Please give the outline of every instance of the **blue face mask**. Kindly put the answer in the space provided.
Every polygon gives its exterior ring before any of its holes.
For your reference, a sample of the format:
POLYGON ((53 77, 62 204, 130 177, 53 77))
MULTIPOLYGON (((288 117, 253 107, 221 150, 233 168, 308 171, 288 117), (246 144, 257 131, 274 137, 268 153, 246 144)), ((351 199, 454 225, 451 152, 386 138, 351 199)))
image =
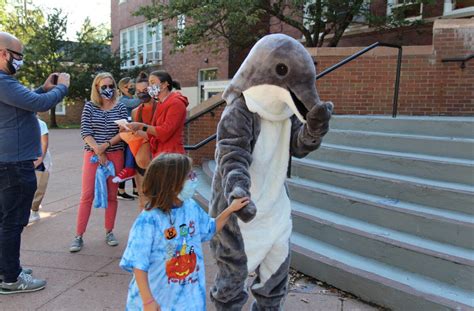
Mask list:
POLYGON ((184 202, 185 201, 192 198, 196 190, 197 184, 197 179, 195 178, 193 179, 187 179, 183 186, 183 188, 177 198, 184 202))

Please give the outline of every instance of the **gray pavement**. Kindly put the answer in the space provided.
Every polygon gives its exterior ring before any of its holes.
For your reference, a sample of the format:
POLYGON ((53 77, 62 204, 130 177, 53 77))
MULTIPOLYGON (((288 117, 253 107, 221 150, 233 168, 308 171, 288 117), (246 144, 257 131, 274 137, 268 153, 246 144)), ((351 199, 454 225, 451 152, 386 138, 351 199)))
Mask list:
MULTIPOLYGON (((51 130, 50 135, 50 148, 53 159, 53 170, 41 211, 41 220, 25 228, 22 239, 21 261, 23 266, 34 268, 34 276, 45 278, 48 282, 46 289, 34 293, 0 296, 0 310, 124 310, 130 275, 119 268, 118 263, 125 247, 129 230, 138 212, 137 201, 119 201, 119 208, 114 232, 121 245, 109 248, 105 243, 103 210, 93 210, 84 239, 85 245, 81 252, 72 254, 67 250, 74 236, 76 215, 79 201, 81 182, 82 147, 79 130, 51 130)), ((295 282, 291 287, 285 305, 285 310, 312 311, 347 311, 378 310, 370 306, 334 290, 330 290, 304 278, 295 282)), ((212 283, 216 270, 207 245, 205 243, 206 271, 208 287, 212 283)), ((209 300, 207 310, 214 310, 209 300)), ((250 309, 247 303, 245 310, 250 309)))

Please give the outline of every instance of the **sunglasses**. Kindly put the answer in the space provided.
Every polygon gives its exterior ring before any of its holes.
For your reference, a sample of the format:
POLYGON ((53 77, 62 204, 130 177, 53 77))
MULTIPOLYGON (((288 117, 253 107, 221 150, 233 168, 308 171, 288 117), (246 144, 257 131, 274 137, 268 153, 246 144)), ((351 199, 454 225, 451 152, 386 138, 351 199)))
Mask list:
POLYGON ((17 57, 16 57, 12 55, 13 58, 17 60, 21 60, 25 57, 24 56, 22 53, 6 48, 4 49, 12 54, 17 55, 17 57))
POLYGON ((110 89, 114 89, 115 87, 116 86, 112 84, 110 85, 104 85, 100 86, 101 90, 104 90, 108 88, 110 89))

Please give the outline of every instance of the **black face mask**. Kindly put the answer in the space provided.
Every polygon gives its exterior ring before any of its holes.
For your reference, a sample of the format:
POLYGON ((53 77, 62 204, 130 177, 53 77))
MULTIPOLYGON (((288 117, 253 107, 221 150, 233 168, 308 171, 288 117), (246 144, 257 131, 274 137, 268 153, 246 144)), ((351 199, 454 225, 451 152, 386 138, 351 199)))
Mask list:
POLYGON ((151 100, 151 96, 149 95, 147 91, 143 92, 141 92, 137 93, 137 96, 140 101, 140 102, 145 103, 151 100))
POLYGON ((128 88, 128 92, 130 95, 134 95, 135 93, 135 88, 128 88))

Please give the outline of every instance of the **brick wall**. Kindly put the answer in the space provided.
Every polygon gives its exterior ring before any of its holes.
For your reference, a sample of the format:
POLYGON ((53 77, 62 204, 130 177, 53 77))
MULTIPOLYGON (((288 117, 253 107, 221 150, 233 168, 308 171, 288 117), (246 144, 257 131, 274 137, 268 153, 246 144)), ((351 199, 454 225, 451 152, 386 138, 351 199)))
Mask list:
MULTIPOLYGON (((61 126, 79 125, 83 108, 85 103, 79 99, 76 103, 67 104, 66 109, 66 115, 60 115, 56 114, 56 120, 58 125, 61 126)), ((50 115, 49 111, 45 112, 39 113, 40 118, 44 121, 49 125, 50 115)))
MULTIPOLYGON (((447 57, 463 56, 474 51, 474 20, 463 19, 459 20, 438 20, 434 22, 433 45, 425 46, 404 46, 398 111, 400 115, 431 115, 474 116, 474 61, 466 63, 466 68, 461 69, 459 63, 442 63, 441 59, 447 57)), ((317 86, 322 100, 334 101, 336 114, 391 114, 396 67, 397 49, 377 48, 354 61, 318 80, 317 86)), ((318 62, 319 72, 361 49, 362 48, 317 48, 308 49, 318 62)), ((190 144, 194 144, 214 133, 222 108, 212 116, 209 114, 190 125, 186 133, 190 144)), ((214 142, 201 149, 190 153, 196 164, 214 157, 215 144, 214 142)))

